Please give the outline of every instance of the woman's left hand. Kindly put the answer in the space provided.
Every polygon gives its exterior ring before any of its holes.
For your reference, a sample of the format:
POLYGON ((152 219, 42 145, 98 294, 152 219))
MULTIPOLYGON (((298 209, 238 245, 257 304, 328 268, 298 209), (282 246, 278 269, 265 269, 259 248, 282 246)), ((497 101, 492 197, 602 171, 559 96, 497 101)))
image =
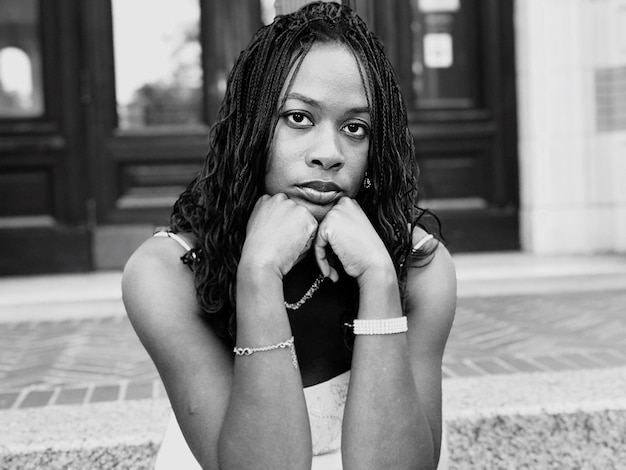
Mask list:
POLYGON ((331 278, 335 283, 338 279, 338 273, 329 260, 330 249, 337 256, 347 274, 359 281, 371 270, 394 269, 392 261, 384 244, 362 209, 356 201, 348 197, 342 197, 320 223, 314 243, 315 255, 320 269, 324 275, 331 278))

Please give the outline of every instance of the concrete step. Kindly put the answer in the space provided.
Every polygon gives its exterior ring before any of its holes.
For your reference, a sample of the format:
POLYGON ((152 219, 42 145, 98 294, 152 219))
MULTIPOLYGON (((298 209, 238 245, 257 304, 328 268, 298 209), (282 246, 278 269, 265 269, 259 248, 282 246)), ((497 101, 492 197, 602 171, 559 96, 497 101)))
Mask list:
MULTIPOLYGON (((481 295, 489 296, 583 290, 624 288, 626 284, 626 255, 544 256, 515 252, 502 253, 458 254, 453 255, 458 278, 459 296, 463 297, 481 295)), ((39 311, 38 306, 87 302, 109 303, 121 299, 121 271, 99 271, 86 273, 32 276, 0 277, 0 322, 15 321, 14 308, 18 308, 20 313, 26 315, 28 310, 32 310, 37 318, 44 313, 39 311)))
MULTIPOLYGON (((443 406, 448 450, 446 458, 449 470, 476 469, 549 469, 553 468, 618 469, 626 460, 626 366, 620 368, 446 379, 443 383, 443 406)), ((7 470, 50 469, 150 469, 163 434, 169 414, 169 403, 164 399, 123 401, 77 406, 53 406, 0 412, 0 468, 7 470)))
POLYGON ((165 399, 110 402, 77 406, 56 406, 0 411, 0 468, 4 470, 37 470, 41 469, 56 470, 107 470, 111 469, 132 470, 150 469, 163 435, 169 414, 169 402, 165 399))
POLYGON ((457 273, 458 283, 458 297, 516 295, 528 295, 546 293, 626 289, 626 255, 575 255, 550 256, 534 255, 516 252, 505 253, 459 254, 453 257, 457 273))
POLYGON ((615 368, 508 375, 498 375, 476 378, 448 379, 443 382, 443 407, 449 445, 449 466, 450 470, 479 469, 625 469, 626 455, 626 367, 615 368))

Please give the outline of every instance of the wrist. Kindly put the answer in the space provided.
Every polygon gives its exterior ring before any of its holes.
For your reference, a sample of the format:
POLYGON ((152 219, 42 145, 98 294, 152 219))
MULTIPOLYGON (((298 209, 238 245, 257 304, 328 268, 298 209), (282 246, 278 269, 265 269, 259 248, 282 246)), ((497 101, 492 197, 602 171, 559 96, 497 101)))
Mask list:
POLYGON ((283 286, 282 279, 271 270, 255 264, 240 263, 237 271, 236 298, 237 332, 238 340, 242 340, 244 344, 260 344, 278 342, 289 336, 289 325, 283 304, 283 286))
POLYGON ((397 286, 398 280, 393 264, 389 258, 388 262, 384 262, 370 267, 357 279, 358 284, 361 289, 375 288, 380 287, 397 286))
POLYGON ((245 250, 244 250, 238 264, 237 273, 237 280, 245 280, 252 281, 256 280, 262 282, 267 279, 274 277, 282 281, 282 275, 279 269, 275 265, 271 259, 264 259, 258 256, 253 256, 247 255, 245 250))
POLYGON ((391 269, 382 269, 374 271, 363 277, 359 285, 359 308, 358 319, 381 319, 397 317, 402 315, 399 286, 395 270, 391 269))
POLYGON ((243 254, 237 268, 236 280, 237 286, 237 295, 238 311, 240 302, 250 298, 255 302, 263 300, 267 301, 274 298, 282 297, 283 287, 282 276, 272 263, 267 262, 258 257, 246 257, 243 254))

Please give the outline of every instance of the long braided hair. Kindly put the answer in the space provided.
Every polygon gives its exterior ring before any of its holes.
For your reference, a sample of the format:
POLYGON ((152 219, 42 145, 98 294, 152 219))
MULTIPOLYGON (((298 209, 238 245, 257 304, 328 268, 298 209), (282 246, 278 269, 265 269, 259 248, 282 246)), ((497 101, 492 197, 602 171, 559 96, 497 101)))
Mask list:
POLYGON ((357 59, 368 98, 372 120, 367 170, 372 183, 370 188, 361 190, 356 198, 387 248, 396 267, 402 288, 406 279, 407 259, 410 255, 412 227, 421 214, 417 206, 417 187, 418 169, 415 161, 413 140, 408 128, 405 108, 393 69, 384 53, 382 44, 368 29, 364 22, 349 7, 327 2, 310 3, 293 14, 277 16, 273 22, 258 31, 247 48, 242 51, 229 75, 225 97, 211 133, 209 151, 202 169, 175 203, 170 222, 171 231, 190 232, 196 240, 196 247, 182 259, 193 268, 198 301, 203 312, 218 334, 232 342, 235 337, 235 292, 237 268, 245 238, 247 222, 256 201, 264 192, 265 168, 273 134, 278 118, 282 89, 291 70, 296 70, 315 42, 338 42, 347 46, 357 59))

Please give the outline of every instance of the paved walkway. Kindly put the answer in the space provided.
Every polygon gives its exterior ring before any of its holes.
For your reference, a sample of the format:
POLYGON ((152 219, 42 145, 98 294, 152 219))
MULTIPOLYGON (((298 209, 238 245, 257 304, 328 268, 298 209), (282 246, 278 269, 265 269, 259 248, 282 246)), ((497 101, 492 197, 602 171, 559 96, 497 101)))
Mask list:
MULTIPOLYGON (((515 254, 494 255, 464 255, 455 257, 459 280, 459 297, 457 313, 444 359, 443 370, 444 378, 494 375, 541 371, 554 371, 607 368, 626 365, 626 257, 562 258, 538 258, 515 254)), ((124 313, 119 294, 120 272, 0 279, 0 409, 16 409, 66 404, 75 404, 164 397, 164 390, 153 365, 134 333, 124 313)))

